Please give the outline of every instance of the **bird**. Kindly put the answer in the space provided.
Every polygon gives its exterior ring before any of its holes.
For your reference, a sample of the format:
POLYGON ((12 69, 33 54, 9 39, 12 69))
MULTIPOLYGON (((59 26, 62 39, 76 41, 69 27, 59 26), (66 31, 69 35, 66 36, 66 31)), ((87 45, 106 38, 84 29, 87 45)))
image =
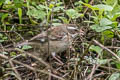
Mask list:
POLYGON ((55 57, 57 53, 60 53, 68 49, 72 44, 73 39, 79 35, 80 34, 80 30, 78 28, 75 24, 60 24, 62 25, 54 26, 50 27, 48 30, 44 31, 39 34, 38 34, 30 39, 25 41, 26 42, 22 42, 22 43, 17 45, 17 46, 21 46, 26 45, 26 44, 31 46, 41 54, 44 53, 48 53, 52 54, 52 55, 56 60, 62 64, 63 64, 60 60, 55 57))

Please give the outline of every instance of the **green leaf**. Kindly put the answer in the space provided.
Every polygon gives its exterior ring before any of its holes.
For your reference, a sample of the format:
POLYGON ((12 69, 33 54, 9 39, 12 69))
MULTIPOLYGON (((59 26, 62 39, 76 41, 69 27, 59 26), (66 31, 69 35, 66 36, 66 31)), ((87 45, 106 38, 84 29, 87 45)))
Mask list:
POLYGON ((7 40, 9 38, 5 36, 1 38, 4 40, 7 40))
POLYGON ((4 40, 0 40, 0 43, 4 42, 4 40))
POLYGON ((88 1, 90 0, 85 0, 86 3, 90 2, 88 1))
POLYGON ((24 45, 22 48, 23 50, 27 50, 32 48, 32 47, 28 45, 24 45))
POLYGON ((85 3, 84 3, 81 1, 79 1, 79 3, 84 5, 93 10, 99 10, 99 8, 95 7, 92 6, 92 5, 85 3))
POLYGON ((100 4, 96 5, 92 6, 99 9, 99 10, 103 9, 101 10, 108 11, 112 11, 113 9, 113 7, 108 5, 100 4))
POLYGON ((70 18, 75 19, 79 17, 83 17, 84 15, 77 12, 76 10, 72 9, 68 9, 67 11, 66 9, 66 13, 70 18))
POLYGON ((91 26, 89 27, 97 32, 101 32, 105 30, 113 28, 110 26, 101 26, 97 24, 91 26))
POLYGON ((13 57, 17 56, 16 55, 16 52, 10 52, 10 56, 13 57))
POLYGON ((53 10, 48 7, 40 4, 41 5, 36 6, 38 10, 39 9, 44 10, 44 9, 49 10, 53 10))
POLYGON ((120 58, 120 50, 119 51, 118 49, 117 54, 120 58))
POLYGON ((0 54, 8 54, 8 52, 1 52, 0 54))
MULTIPOLYGON (((115 61, 115 66, 116 64, 117 69, 120 69, 120 62, 119 61, 115 61)), ((118 49, 117 54, 120 58, 120 50, 119 51, 118 49)))
POLYGON ((115 62, 115 64, 118 70, 119 68, 120 70, 120 63, 119 62, 115 62))
POLYGON ((59 24, 60 20, 58 19, 53 19, 53 22, 58 22, 59 24))
POLYGON ((15 7, 19 8, 23 7, 24 1, 25 0, 13 0, 14 2, 15 7))
POLYGON ((54 4, 49 4, 49 8, 52 8, 50 9, 54 8, 55 4, 53 3, 54 4))
POLYGON ((67 18, 63 17, 59 17, 63 22, 64 23, 69 24, 69 20, 68 22, 67 18))
POLYGON ((113 73, 109 78, 109 80, 119 80, 120 78, 120 73, 113 73))
POLYGON ((103 49, 98 46, 92 45, 91 45, 89 49, 90 51, 94 51, 100 54, 101 53, 103 49))
POLYGON ((19 23, 22 24, 22 9, 20 8, 18 8, 18 13, 19 19, 19 23))
POLYGON ((105 30, 107 31, 103 31, 103 33, 102 33, 105 38, 113 38, 114 36, 114 32, 113 32, 110 30, 105 30))
POLYGON ((8 13, 6 13, 2 15, 1 22, 4 22, 5 18, 9 17, 8 16, 8 13))
POLYGON ((118 0, 106 0, 105 3, 109 5, 114 5, 114 3, 118 0))
POLYGON ((1 34, 0 32, 0 38, 4 37, 3 36, 2 32, 1 34))
POLYGON ((97 64, 107 64, 109 60, 107 59, 97 59, 97 64))
POLYGON ((91 25, 90 28, 96 31, 99 30, 96 28, 100 27, 99 24, 93 24, 95 25, 91 25))
POLYGON ((100 21, 100 26, 105 26, 113 24, 112 23, 112 21, 110 21, 110 20, 106 18, 102 18, 100 21))
POLYGON ((60 6, 63 5, 63 2, 60 2, 56 3, 56 6, 60 6))
POLYGON ((0 6, 6 1, 4 0, 0 0, 0 6))
POLYGON ((42 19, 43 20, 45 18, 46 14, 46 12, 42 11, 44 10, 34 8, 33 6, 30 6, 30 10, 28 10, 27 15, 31 16, 37 19, 42 19))
POLYGON ((64 6, 59 6, 57 7, 56 7, 52 10, 55 12, 62 10, 64 10, 64 6))
POLYGON ((116 13, 115 12, 111 20, 114 21, 119 17, 120 17, 120 12, 116 13))

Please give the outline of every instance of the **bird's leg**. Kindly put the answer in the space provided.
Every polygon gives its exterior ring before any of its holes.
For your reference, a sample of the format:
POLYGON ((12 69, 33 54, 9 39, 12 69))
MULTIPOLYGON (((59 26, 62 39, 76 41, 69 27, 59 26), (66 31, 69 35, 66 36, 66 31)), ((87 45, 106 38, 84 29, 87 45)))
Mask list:
POLYGON ((52 52, 52 57, 56 60, 62 65, 64 64, 61 60, 56 57, 56 53, 54 52, 52 52))

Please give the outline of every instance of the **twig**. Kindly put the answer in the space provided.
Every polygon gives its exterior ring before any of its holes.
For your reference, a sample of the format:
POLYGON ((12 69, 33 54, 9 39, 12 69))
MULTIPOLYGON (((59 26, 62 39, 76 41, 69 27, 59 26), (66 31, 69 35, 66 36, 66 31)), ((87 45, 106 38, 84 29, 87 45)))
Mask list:
MULTIPOLYGON (((83 13, 84 15, 86 13, 89 8, 87 7, 83 13)), ((91 0, 89 4, 91 4, 92 6, 92 4, 94 1, 95 0, 91 0)))
MULTIPOLYGON (((22 65, 27 68, 33 71, 38 72, 39 72, 50 75, 61 80, 66 80, 64 79, 63 78, 53 74, 48 72, 49 71, 42 70, 38 70, 26 64, 20 62, 16 60, 11 60, 12 62, 22 65)), ((0 57, 8 60, 10 59, 6 56, 2 54, 0 54, 0 57)))
MULTIPOLYGON (((0 33, 8 33, 21 32, 26 32, 31 30, 29 29, 21 29, 23 30, 19 30, 7 31, 0 31, 0 33)), ((38 30, 32 30, 30 31, 38 32, 38 30)))
POLYGON ((112 51, 97 41, 95 40, 92 41, 99 46, 103 49, 104 49, 110 53, 118 59, 118 61, 120 61, 120 57, 118 56, 112 51))
POLYGON ((15 31, 16 34, 24 41, 25 40, 19 33, 15 31))
MULTIPOLYGON (((92 80, 93 76, 93 75, 98 67, 101 65, 99 64, 94 64, 90 74, 88 75, 87 80, 92 80)), ((98 59, 100 55, 97 55, 97 59, 98 59)))
POLYGON ((116 69, 116 68, 103 66, 98 66, 101 68, 103 68, 107 70, 109 69, 116 72, 116 71, 120 72, 120 69, 116 69))
POLYGON ((43 58, 39 58, 31 54, 20 49, 16 48, 15 50, 16 50, 25 54, 26 54, 31 57, 37 60, 45 65, 49 68, 50 68, 50 65, 46 63, 46 62, 41 59, 43 58))
POLYGON ((10 59, 9 62, 12 68, 16 74, 16 77, 19 79, 17 80, 22 80, 19 73, 18 72, 14 66, 14 64, 13 63, 10 59))
MULTIPOLYGON (((8 17, 8 18, 13 20, 14 19, 18 19, 19 21, 19 17, 13 16, 15 17, 10 17, 12 16, 8 17)), ((22 20, 30 20, 29 17, 23 17, 22 20)))
POLYGON ((7 13, 10 11, 4 10, 0 10, 0 13, 4 13, 2 12, 7 13))
POLYGON ((90 74, 88 76, 86 80, 92 80, 92 77, 96 69, 97 65, 93 65, 93 67, 90 74))
MULTIPOLYGON (((37 60, 45 65, 49 68, 50 68, 50 65, 48 64, 40 58, 39 58, 35 56, 30 53, 29 53, 17 48, 13 49, 9 49, 12 50, 18 51, 31 57, 37 60)), ((11 60, 12 60, 20 56, 21 56, 21 54, 15 57, 10 59, 11 60)), ((7 50, 6 48, 5 51, 7 50)), ((2 51, 1 50, 1 52, 2 52, 2 51)))
POLYGON ((81 60, 79 62, 80 64, 81 62, 84 58, 85 55, 89 52, 89 48, 92 44, 92 40, 89 45, 87 47, 83 54, 80 56, 81 60))
MULTIPOLYGON (((22 56, 22 54, 18 54, 20 55, 16 55, 15 57, 10 58, 10 60, 13 60, 21 56, 22 56)), ((6 62, 5 60, 3 64, 5 64, 9 62, 9 60, 6 60, 6 62)))
POLYGON ((104 47, 115 49, 120 49, 120 47, 112 46, 106 46, 104 47))
POLYGON ((103 76, 107 74, 111 75, 109 74, 111 73, 106 73, 102 72, 98 74, 95 74, 93 78, 103 76))
POLYGON ((39 24, 38 25, 33 25, 33 24, 5 24, 6 26, 9 26, 12 27, 14 25, 15 27, 21 26, 21 27, 34 27, 34 28, 38 28, 39 27, 39 28, 42 28, 47 26, 42 25, 40 26, 39 24), (42 27, 41 27, 42 26, 42 27))
POLYGON ((71 2, 72 7, 75 8, 73 4, 72 0, 70 0, 70 1, 69 5, 71 2))

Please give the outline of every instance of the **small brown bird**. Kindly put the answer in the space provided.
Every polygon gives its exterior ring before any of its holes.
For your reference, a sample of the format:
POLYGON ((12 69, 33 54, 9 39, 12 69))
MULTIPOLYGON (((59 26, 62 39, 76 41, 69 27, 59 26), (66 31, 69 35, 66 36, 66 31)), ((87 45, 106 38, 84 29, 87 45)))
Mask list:
MULTIPOLYGON (((29 40, 26 42, 24 42, 16 46, 21 46, 26 45, 24 44, 30 45, 41 54, 42 53, 48 53, 48 48, 49 50, 49 51, 52 55, 57 61, 57 58, 55 56, 56 53, 59 53, 64 51, 69 48, 72 43, 72 40, 78 35, 79 35, 80 32, 78 28, 75 24, 63 24, 61 25, 49 28, 47 31, 44 31, 37 35, 33 37, 29 40), (49 40, 49 44, 48 42, 49 40)), ((58 61, 61 63, 59 60, 58 61)))

